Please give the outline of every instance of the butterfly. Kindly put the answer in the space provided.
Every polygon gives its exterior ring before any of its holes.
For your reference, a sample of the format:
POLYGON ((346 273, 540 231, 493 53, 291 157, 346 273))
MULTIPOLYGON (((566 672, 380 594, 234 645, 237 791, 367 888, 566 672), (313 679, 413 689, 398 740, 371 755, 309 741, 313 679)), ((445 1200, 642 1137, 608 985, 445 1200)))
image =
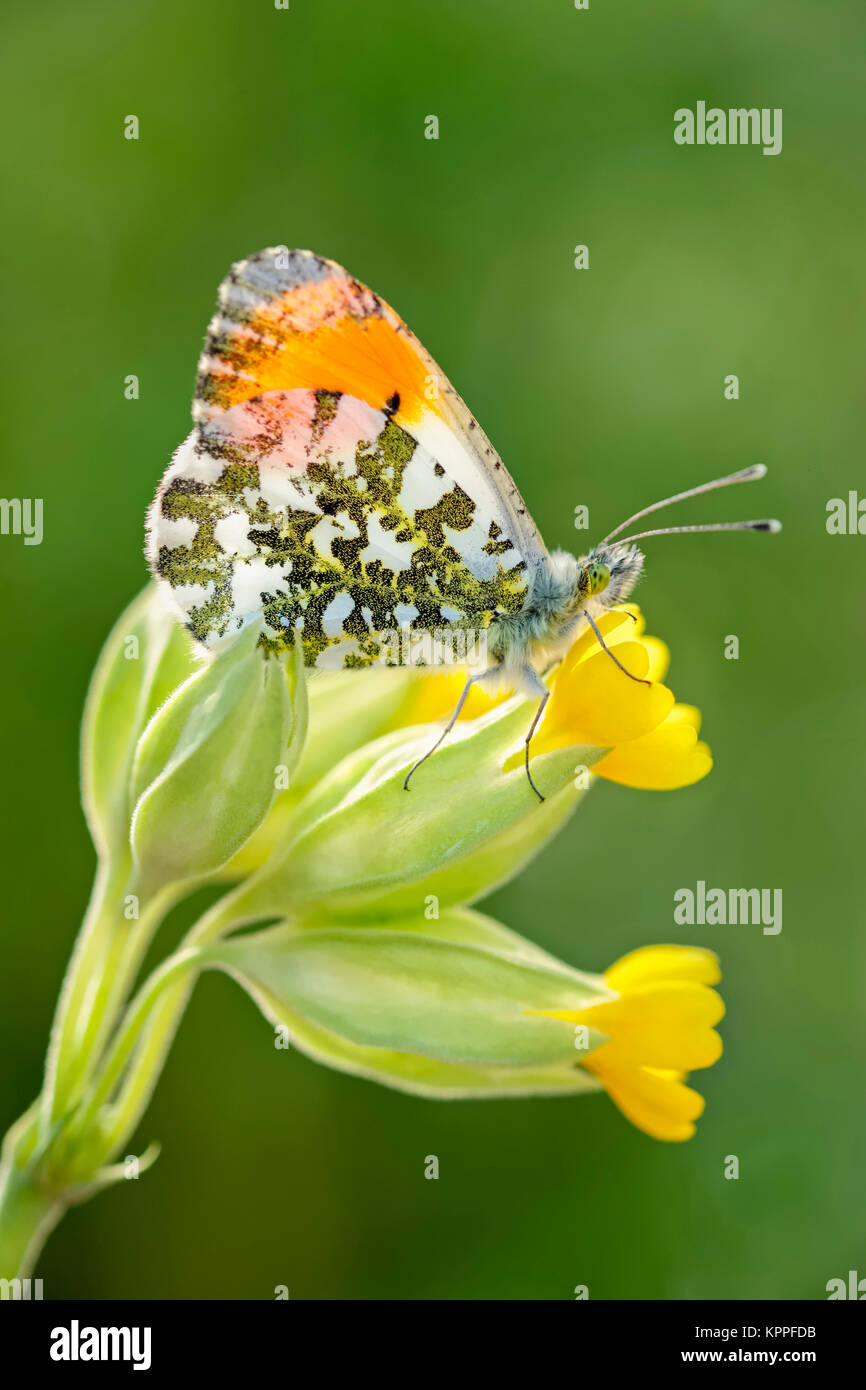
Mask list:
POLYGON ((634 542, 659 533, 731 529, 778 530, 777 521, 755 521, 669 528, 618 538, 626 527, 660 507, 718 487, 763 476, 760 464, 639 510, 582 557, 547 549, 514 482, 473 415, 423 346, 388 304, 336 263, 304 250, 276 246, 235 264, 221 285, 199 365, 193 411, 194 429, 174 455, 147 516, 147 560, 160 587, 197 641, 212 649, 254 620, 263 624, 262 646, 274 650, 301 643, 306 665, 334 669, 453 659, 455 649, 440 637, 458 637, 458 657, 481 634, 483 655, 440 739, 409 772, 404 783, 454 726, 474 682, 496 683, 539 699, 525 745, 526 777, 538 797, 529 767, 529 745, 550 694, 540 674, 564 652, 585 623, 619 666, 596 624, 598 615, 629 597, 645 561, 634 542))

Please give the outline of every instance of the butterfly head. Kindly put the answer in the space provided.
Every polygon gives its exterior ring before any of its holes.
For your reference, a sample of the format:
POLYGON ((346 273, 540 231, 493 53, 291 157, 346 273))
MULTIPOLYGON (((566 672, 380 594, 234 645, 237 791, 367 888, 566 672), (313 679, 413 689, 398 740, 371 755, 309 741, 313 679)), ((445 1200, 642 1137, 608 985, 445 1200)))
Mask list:
POLYGON ((633 545, 617 543, 597 546, 579 559, 562 550, 553 551, 532 573, 529 598, 520 612, 509 615, 498 615, 492 640, 494 658, 510 671, 531 665, 539 666, 562 655, 576 634, 586 613, 596 616, 626 599, 640 576, 644 561, 642 553, 633 545))
POLYGON ((594 548, 578 562, 577 592, 576 596, 582 609, 590 600, 597 600, 591 607, 600 609, 607 608, 625 600, 631 593, 641 574, 645 558, 641 551, 630 545, 602 545, 594 548))

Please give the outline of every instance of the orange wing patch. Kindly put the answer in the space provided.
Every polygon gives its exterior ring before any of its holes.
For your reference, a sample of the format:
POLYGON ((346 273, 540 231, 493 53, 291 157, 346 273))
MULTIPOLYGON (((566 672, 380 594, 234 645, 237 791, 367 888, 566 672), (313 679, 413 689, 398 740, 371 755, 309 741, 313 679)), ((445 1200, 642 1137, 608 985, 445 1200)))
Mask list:
POLYGON ((232 406, 269 392, 302 388, 347 394, 377 409, 389 408, 400 425, 409 426, 427 410, 439 414, 436 366, 399 317, 380 299, 334 263, 305 252, 286 252, 277 247, 236 265, 220 288, 220 309, 211 324, 199 369, 195 417, 200 424, 232 406))

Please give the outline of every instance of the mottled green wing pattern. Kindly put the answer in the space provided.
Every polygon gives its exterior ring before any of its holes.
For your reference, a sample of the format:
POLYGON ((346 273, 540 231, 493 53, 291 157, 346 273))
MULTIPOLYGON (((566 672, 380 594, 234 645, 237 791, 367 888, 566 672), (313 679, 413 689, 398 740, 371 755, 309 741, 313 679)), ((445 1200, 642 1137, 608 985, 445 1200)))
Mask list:
POLYGON ((518 551, 504 510, 494 514, 489 479, 475 499, 449 472, 448 439, 436 458, 393 418, 394 409, 379 410, 350 395, 322 390, 273 391, 216 413, 182 444, 164 478, 150 514, 148 548, 153 569, 197 640, 212 647, 263 614, 265 642, 274 647, 288 646, 299 632, 307 665, 335 667, 459 660, 463 649, 414 640, 421 635, 484 631, 495 615, 520 611, 527 592, 527 558, 518 551))

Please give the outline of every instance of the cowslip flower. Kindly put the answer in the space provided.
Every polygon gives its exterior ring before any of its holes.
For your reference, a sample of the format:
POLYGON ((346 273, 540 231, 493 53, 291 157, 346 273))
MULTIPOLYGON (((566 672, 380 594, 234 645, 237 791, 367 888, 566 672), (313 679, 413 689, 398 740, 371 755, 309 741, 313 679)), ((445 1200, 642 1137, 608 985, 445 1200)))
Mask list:
POLYGON ((722 1041, 714 1026, 724 1016, 724 1004, 713 987, 721 977, 716 954, 706 949, 669 945, 643 947, 621 958, 606 971, 602 980, 615 997, 574 1010, 555 1011, 553 1016, 605 1035, 606 1040, 586 1057, 582 1065, 599 1080, 624 1115, 643 1131, 659 1140, 680 1141, 690 1138, 704 1106, 703 1097, 684 1083, 688 1072, 712 1066, 722 1054, 722 1041))
POLYGON ((684 1080, 689 1071, 714 1065, 723 1047, 714 1026, 724 1014, 723 1001, 712 987, 721 978, 715 953, 699 948, 659 945, 640 948, 623 957, 600 976, 580 972, 535 947, 488 916, 458 908, 429 923, 418 917, 353 927, 282 924, 258 934, 230 938, 202 951, 203 964, 228 971, 245 987, 271 1021, 284 1026, 297 1047, 326 1064, 429 1098, 470 1098, 482 1095, 574 1094, 604 1089, 631 1122, 657 1140, 682 1141, 691 1137, 705 1102, 684 1080))
MULTIPOLYGON (((547 681, 552 695, 530 748, 531 760, 561 747, 580 746, 609 750, 592 767, 593 775, 640 789, 674 789, 691 785, 706 776, 713 764, 708 746, 699 740, 700 714, 693 706, 677 704, 671 691, 662 683, 670 662, 669 648, 659 639, 645 634, 645 622, 637 605, 626 605, 602 615, 597 624, 608 647, 615 649, 617 658, 638 681, 629 679, 602 649, 591 628, 581 633, 547 681)), ((402 716, 407 724, 447 717, 466 679, 462 670, 431 675, 417 685, 402 716)), ((467 720, 481 716, 501 702, 502 697, 491 697, 474 686, 460 718, 467 720)), ((505 764, 505 771, 515 767, 524 756, 516 751, 505 764)))
POLYGON ((98 855, 96 884, 59 1003, 43 1093, 7 1134, 0 1159, 0 1278, 30 1269, 48 1232, 69 1205, 126 1177, 118 1158, 141 1120, 195 983, 204 969, 225 969, 303 1051, 337 1069, 431 1099, 607 1092, 632 1121, 658 1139, 688 1138, 703 1102, 684 1082, 687 1071, 716 1061, 720 1045, 711 1025, 721 1016, 710 954, 658 947, 626 957, 602 976, 579 972, 469 906, 521 871, 577 810, 594 774, 633 786, 684 787, 710 771, 710 753, 697 739, 698 712, 677 704, 662 680, 668 655, 632 608, 601 617, 601 632, 636 681, 619 669, 591 632, 580 636, 548 678, 552 695, 530 751, 544 803, 526 785, 522 750, 532 706, 521 694, 495 702, 474 691, 460 723, 405 791, 406 772, 428 748, 456 700, 461 673, 354 672, 308 686, 298 653, 270 655, 250 627, 214 655, 195 654, 151 587, 121 616, 98 662, 85 710, 82 762, 83 803, 98 855), (204 885, 220 890, 214 902, 133 993, 133 986, 162 921, 175 904, 204 885))

